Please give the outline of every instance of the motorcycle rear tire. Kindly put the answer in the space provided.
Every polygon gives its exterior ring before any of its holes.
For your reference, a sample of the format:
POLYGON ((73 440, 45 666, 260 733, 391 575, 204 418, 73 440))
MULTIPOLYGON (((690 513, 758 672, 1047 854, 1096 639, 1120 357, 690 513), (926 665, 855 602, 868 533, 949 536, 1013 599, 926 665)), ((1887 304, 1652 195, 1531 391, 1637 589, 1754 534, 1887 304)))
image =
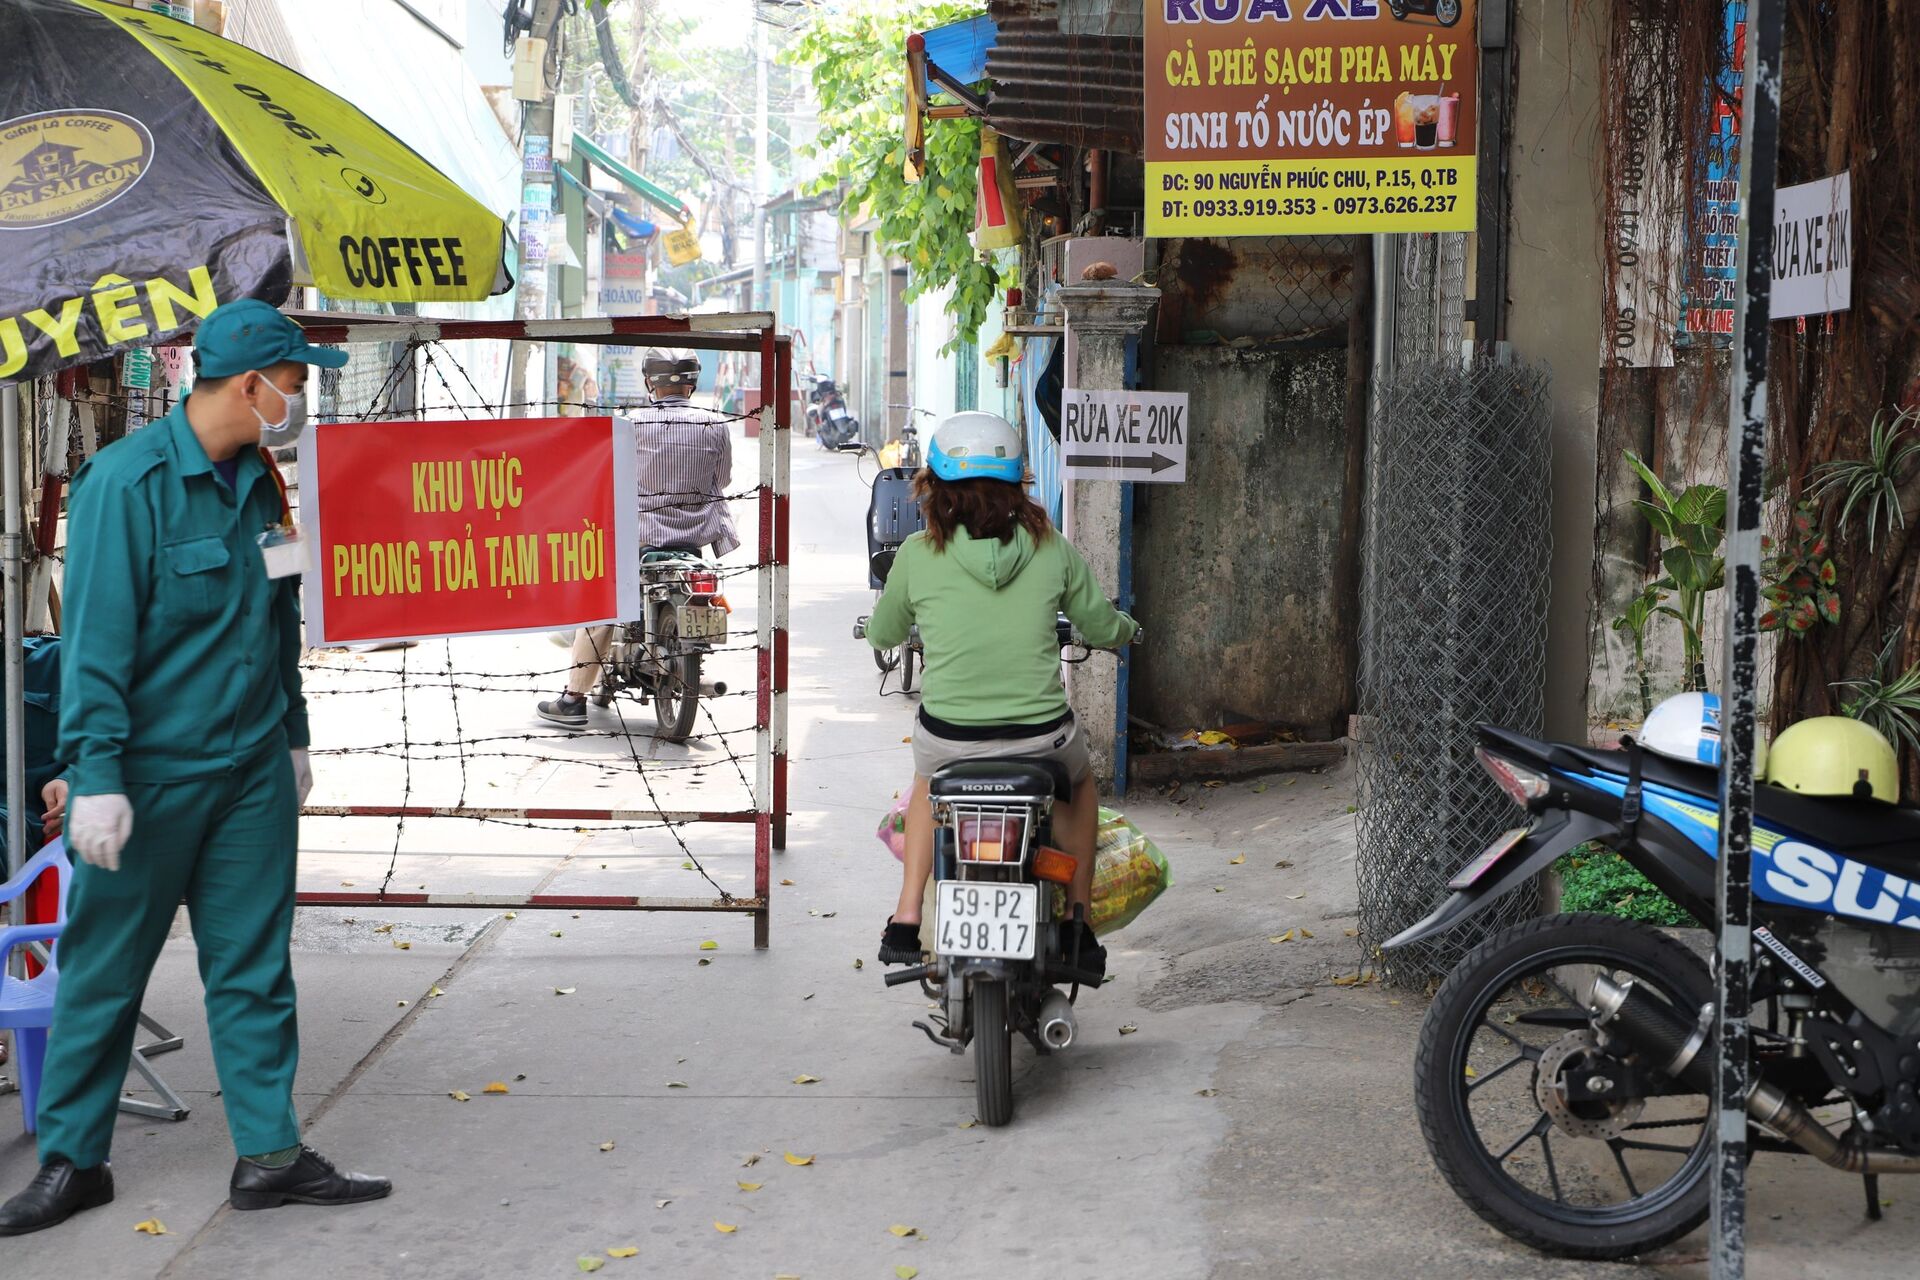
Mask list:
POLYGON ((662 609, 656 630, 659 673, 652 697, 657 723, 656 736, 666 741, 681 743, 691 736, 698 716, 702 661, 699 653, 677 653, 679 641, 676 614, 668 608, 662 609))
POLYGON ((1008 988, 1004 980, 982 980, 974 981, 972 995, 973 1040, 976 1072, 976 1107, 979 1122, 990 1127, 1005 1126, 1013 1117, 1013 1099, 1011 1056, 1012 1028, 1009 1019, 1008 988))
POLYGON ((1693 1232, 1708 1216, 1712 1159, 1701 1159, 1682 1184, 1660 1189, 1658 1202, 1639 1217, 1583 1220, 1540 1197, 1525 1197, 1517 1185, 1486 1167, 1487 1150, 1473 1129, 1464 1080, 1462 1037, 1471 1040, 1485 1007, 1521 970, 1556 953, 1567 957, 1562 963, 1604 962, 1664 986, 1677 1001, 1697 1008, 1713 999, 1714 986, 1706 965, 1687 947, 1649 924, 1594 914, 1563 914, 1537 919, 1500 931, 1469 953, 1441 986, 1423 1022, 1415 1060, 1415 1104, 1434 1164, 1457 1195, 1483 1219, 1517 1241, 1548 1255, 1593 1260, 1614 1260, 1646 1254, 1693 1232))

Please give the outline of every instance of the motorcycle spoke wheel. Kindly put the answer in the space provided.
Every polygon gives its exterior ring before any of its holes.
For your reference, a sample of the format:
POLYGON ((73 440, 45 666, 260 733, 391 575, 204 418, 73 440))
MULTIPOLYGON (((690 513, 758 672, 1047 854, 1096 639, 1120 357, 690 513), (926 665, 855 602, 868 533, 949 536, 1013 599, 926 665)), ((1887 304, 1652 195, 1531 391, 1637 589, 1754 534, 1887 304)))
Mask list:
POLYGON ((657 722, 656 737, 679 744, 692 735, 699 708, 699 689, 701 678, 701 656, 696 653, 681 653, 676 617, 671 610, 663 610, 656 631, 654 662, 657 673, 652 699, 657 722))
POLYGON ((1623 1258, 1655 1249, 1695 1229, 1706 1215, 1711 1157, 1710 1099, 1666 1082, 1647 1087, 1649 1069, 1633 1047, 1593 1030, 1587 1013, 1596 977, 1632 981, 1692 1016, 1712 995, 1706 965, 1684 946, 1651 927, 1613 918, 1575 915, 1532 921, 1495 935, 1465 959, 1440 989, 1423 1025, 1416 1067, 1416 1096, 1425 1135, 1436 1164, 1463 1201, 1506 1234, 1545 1252, 1584 1258, 1623 1258))
POLYGON ((873 649, 873 655, 874 661, 879 671, 884 674, 890 673, 898 667, 900 662, 900 650, 896 648, 887 650, 873 649))

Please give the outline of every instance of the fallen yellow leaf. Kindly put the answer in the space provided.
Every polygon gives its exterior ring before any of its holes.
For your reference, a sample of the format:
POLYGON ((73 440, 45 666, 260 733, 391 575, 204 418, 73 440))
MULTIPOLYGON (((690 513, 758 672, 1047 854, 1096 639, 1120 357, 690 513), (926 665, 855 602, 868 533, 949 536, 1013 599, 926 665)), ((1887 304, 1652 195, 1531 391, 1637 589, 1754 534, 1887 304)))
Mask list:
POLYGON ((1124 1024, 1119 1029, 1119 1034, 1124 1036, 1136 1033, 1139 1028, 1133 1024, 1124 1024))
POLYGON ((725 1234, 731 1234, 737 1232, 738 1228, 736 1224, 729 1224, 716 1221, 713 1224, 716 1231, 725 1234))
POLYGON ((1206 1088, 1196 1091, 1198 1096, 1206 1098, 1211 1098, 1217 1096, 1219 1091, 1214 1088, 1206 1088))
POLYGON ((403 999, 396 1001, 397 1007, 404 1008, 408 1006, 409 1002, 403 999))
POLYGON ((794 885, 795 882, 791 879, 782 879, 780 882, 781 885, 790 887, 794 885))
POLYGON ((471 1100, 470 1095, 461 1090, 453 1090, 448 1095, 451 1099, 463 1103, 471 1100))
POLYGON ((1294 930, 1289 930, 1280 935, 1270 936, 1267 940, 1273 944, 1278 944, 1287 942, 1293 939, 1294 934, 1294 930))
POLYGON ((384 925, 378 926, 372 931, 377 934, 390 934, 395 927, 394 923, 389 923, 384 925))
POLYGON ((560 938, 564 936, 562 930, 554 930, 550 932, 550 936, 556 938, 560 938))
POLYGON ((718 949, 718 943, 714 940, 704 940, 699 945, 699 949, 705 951, 712 951, 718 949))
POLYGON ((392 945, 396 948, 405 951, 411 949, 411 943, 408 941, 395 941, 392 945))
POLYGON ((1304 892, 1286 895, 1291 900, 1296 900, 1304 898, 1306 896, 1304 892))
POLYGON ((1477 1078, 1478 1074, 1476 1069, 1469 1065, 1465 1067, 1464 1072, 1466 1078, 1470 1079, 1477 1078))
POLYGON ((761 1158, 761 1154, 748 1154, 742 1163, 742 1167, 752 1167, 758 1164, 761 1158))
POLYGON ((977 1119, 971 1119, 958 1125, 958 1128, 964 1130, 976 1127, 977 1123, 977 1119))
POLYGON ((509 1086, 505 1082, 495 1081, 488 1084, 483 1088, 483 1093, 491 1095, 504 1095, 510 1092, 509 1086))
POLYGON ((554 993, 559 996, 566 996, 576 993, 577 987, 566 987, 564 988, 554 988, 554 993))
POLYGON ((437 985, 433 985, 427 994, 428 998, 436 998, 444 995, 445 991, 437 985))
POLYGON ((604 1267, 604 1261, 600 1258, 589 1256, 581 1256, 576 1259, 579 1271, 588 1273, 595 1272, 604 1267))
POLYGON ((656 1209, 663 1209, 673 1202, 669 1197, 669 1199, 656 1200, 656 1209))
POLYGON ((1242 854, 1230 859, 1230 865, 1240 865, 1246 863, 1246 855, 1242 854))
POLYGON ((668 1081, 666 1087, 670 1089, 685 1089, 689 1088, 687 1083, 679 1081, 668 1081))
POLYGON ((915 1280, 918 1274, 917 1268, 901 1263, 894 1268, 895 1275, 900 1280, 915 1280))
POLYGON ((637 1256, 638 1250, 636 1246, 621 1246, 607 1249, 606 1251, 609 1257, 620 1259, 629 1258, 637 1256))
POLYGON ((857 970, 863 969, 863 960, 859 958, 856 958, 853 963, 853 967, 857 970))
POLYGON ((793 1079, 793 1083, 797 1085, 808 1085, 820 1082, 820 1078, 809 1074, 802 1074, 797 1076, 793 1079))
POLYGON ((912 1226, 901 1224, 895 1224, 889 1227, 890 1233, 898 1238, 906 1238, 917 1234, 917 1229, 912 1226))
POLYGON ((159 1219, 155 1218, 142 1221, 136 1224, 133 1229, 137 1232, 152 1236, 156 1236, 168 1234, 166 1227, 159 1219))
POLYGON ((1311 931, 1304 927, 1298 928, 1298 936, 1302 939, 1309 939, 1314 936, 1311 931))
POLYGON ((811 1155, 803 1156, 797 1155, 791 1152, 786 1152, 784 1158, 787 1164, 796 1167, 803 1167, 811 1165, 815 1158, 811 1155))
POLYGON ((759 1191, 766 1184, 741 1181, 737 1180, 736 1184, 741 1191, 749 1193, 759 1191))
POLYGON ((509 911, 504 914, 504 918, 509 921, 517 919, 517 912, 509 911))
POLYGON ((1344 935, 1348 937, 1357 937, 1360 931, 1356 928, 1351 928, 1343 930, 1344 935))
POLYGON ((602 1152, 609 1152, 615 1149, 616 1144, 612 1141, 609 1141, 599 1144, 598 1149, 602 1152))

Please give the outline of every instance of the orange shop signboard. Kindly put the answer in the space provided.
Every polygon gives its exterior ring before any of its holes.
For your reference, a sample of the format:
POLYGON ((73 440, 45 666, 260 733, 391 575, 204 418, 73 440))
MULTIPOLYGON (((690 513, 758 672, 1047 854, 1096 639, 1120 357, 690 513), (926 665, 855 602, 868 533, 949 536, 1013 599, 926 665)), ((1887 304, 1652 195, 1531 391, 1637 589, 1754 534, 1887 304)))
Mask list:
POLYGON ((463 421, 345 422, 318 424, 300 450, 301 517, 315 548, 303 583, 308 640, 312 645, 559 629, 639 617, 635 436, 631 422, 604 416, 463 421))
POLYGON ((1145 55, 1146 232, 1150 236, 1227 236, 1462 231, 1475 227, 1476 0, 1146 0, 1145 55))

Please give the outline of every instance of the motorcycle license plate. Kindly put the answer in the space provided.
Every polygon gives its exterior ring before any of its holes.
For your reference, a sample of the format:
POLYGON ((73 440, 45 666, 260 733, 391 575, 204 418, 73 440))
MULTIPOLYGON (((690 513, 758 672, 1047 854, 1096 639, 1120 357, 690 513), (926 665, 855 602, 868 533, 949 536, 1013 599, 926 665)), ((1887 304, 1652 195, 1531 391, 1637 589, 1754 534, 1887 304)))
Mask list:
POLYGON ((936 898, 936 952, 944 956, 1020 959, 1032 959, 1037 953, 1037 917, 1038 887, 1032 884, 978 883, 951 880, 938 882, 936 898))
POLYGON ((1511 829, 1499 837, 1447 883, 1449 890, 1459 891, 1469 888, 1530 834, 1531 826, 1511 829))
POLYGON ((691 605, 677 607, 676 614, 679 635, 684 639, 699 640, 710 640, 726 637, 728 612, 720 607, 691 605))

